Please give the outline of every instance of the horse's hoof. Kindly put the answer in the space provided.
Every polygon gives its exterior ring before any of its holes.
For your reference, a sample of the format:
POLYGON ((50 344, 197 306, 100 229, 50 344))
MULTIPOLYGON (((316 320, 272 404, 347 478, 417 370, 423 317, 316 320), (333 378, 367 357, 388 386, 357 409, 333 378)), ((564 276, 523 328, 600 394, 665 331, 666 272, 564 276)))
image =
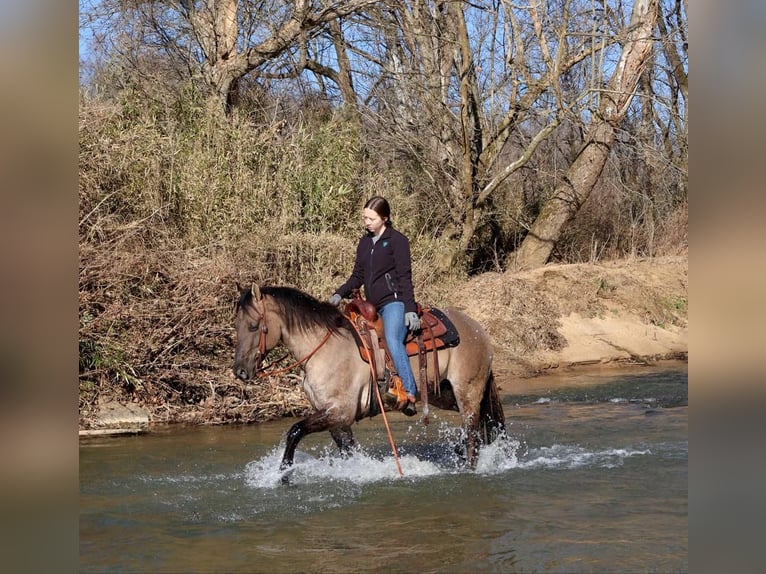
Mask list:
POLYGON ((401 409, 401 412, 407 416, 413 416, 417 414, 417 410, 414 402, 412 402, 408 401, 405 406, 401 409))
POLYGON ((285 468, 280 468, 280 469, 283 473, 281 477, 280 481, 282 485, 289 485, 290 483, 290 478, 292 473, 294 469, 291 467, 287 467, 285 468))

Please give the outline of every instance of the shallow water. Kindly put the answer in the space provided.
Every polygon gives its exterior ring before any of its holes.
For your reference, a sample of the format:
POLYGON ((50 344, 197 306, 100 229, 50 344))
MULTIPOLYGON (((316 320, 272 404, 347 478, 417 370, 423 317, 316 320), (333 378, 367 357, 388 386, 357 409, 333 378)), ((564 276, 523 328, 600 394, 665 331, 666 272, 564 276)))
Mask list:
POLYGON ((482 451, 476 473, 462 470, 453 449, 459 438, 456 414, 433 409, 431 426, 395 413, 389 417, 405 476, 400 478, 380 416, 354 425, 359 448, 350 459, 339 458, 328 433, 309 436, 300 443, 289 487, 282 485, 278 468, 285 433, 293 419, 246 427, 164 429, 145 436, 87 439, 80 444, 80 572, 675 572, 688 570, 688 422, 686 365, 537 377, 522 393, 501 395, 509 424, 507 436, 482 451))

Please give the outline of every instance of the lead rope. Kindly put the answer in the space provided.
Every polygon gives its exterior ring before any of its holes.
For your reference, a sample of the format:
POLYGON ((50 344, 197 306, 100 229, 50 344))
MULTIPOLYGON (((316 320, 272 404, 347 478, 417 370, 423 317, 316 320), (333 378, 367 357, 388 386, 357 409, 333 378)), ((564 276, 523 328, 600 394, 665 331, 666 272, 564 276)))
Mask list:
POLYGON ((403 472, 401 467, 399 458, 395 443, 390 429, 379 388, 377 382, 373 379, 373 384, 384 422, 387 432, 392 451, 398 471, 400 476, 403 476, 403 472))
MULTIPOLYGON (((363 344, 367 348, 368 356, 372 359, 368 362, 371 372, 371 379, 382 415, 396 465, 400 476, 403 476, 403 473, 395 443, 393 436, 391 432, 379 387, 377 383, 377 375, 372 357, 373 355, 373 350, 366 346, 366 339, 362 335, 354 320, 350 316, 347 317, 359 336, 363 344)), ((367 325, 366 321, 362 318, 362 322, 367 325)))

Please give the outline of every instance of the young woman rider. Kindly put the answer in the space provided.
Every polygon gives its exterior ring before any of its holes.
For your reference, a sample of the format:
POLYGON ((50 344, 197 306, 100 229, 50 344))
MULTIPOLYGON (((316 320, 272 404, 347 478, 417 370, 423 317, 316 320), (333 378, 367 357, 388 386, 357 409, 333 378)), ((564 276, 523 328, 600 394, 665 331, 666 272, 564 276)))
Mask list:
POLYGON ((365 298, 375 305, 383 321, 386 341, 392 361, 402 381, 407 397, 407 402, 402 409, 405 414, 414 414, 417 390, 414 377, 404 343, 408 330, 415 332, 421 328, 417 312, 412 280, 410 247, 408 238, 392 227, 389 202, 381 196, 374 196, 367 201, 363 209, 363 220, 367 232, 359 241, 353 270, 347 281, 337 289, 329 299, 330 303, 336 306, 355 289, 364 286, 365 298))

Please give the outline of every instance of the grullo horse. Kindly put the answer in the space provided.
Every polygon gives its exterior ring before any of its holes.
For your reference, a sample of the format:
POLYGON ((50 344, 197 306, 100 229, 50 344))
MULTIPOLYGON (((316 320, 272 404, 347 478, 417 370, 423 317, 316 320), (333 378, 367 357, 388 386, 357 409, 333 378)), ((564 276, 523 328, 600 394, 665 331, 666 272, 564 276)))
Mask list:
MULTIPOLYGON (((351 322, 333 306, 294 288, 270 286, 254 287, 240 290, 236 311, 235 324, 237 339, 233 372, 239 379, 247 381, 259 375, 265 354, 281 342, 304 368, 303 388, 314 412, 290 427, 280 468, 284 470, 292 465, 296 448, 300 440, 308 434, 328 430, 341 451, 346 454, 355 442, 351 427, 354 422, 377 413, 372 377, 369 365, 361 358, 351 322)), ((479 444, 492 442, 504 428, 505 420, 492 372, 492 345, 484 329, 474 320, 461 311, 447 307, 443 311, 459 331, 459 345, 438 350, 439 392, 428 395, 428 403, 443 409, 459 411, 462 420, 466 463, 472 470, 476 466, 479 444)), ((413 372, 418 372, 418 366, 413 363, 413 372)))

